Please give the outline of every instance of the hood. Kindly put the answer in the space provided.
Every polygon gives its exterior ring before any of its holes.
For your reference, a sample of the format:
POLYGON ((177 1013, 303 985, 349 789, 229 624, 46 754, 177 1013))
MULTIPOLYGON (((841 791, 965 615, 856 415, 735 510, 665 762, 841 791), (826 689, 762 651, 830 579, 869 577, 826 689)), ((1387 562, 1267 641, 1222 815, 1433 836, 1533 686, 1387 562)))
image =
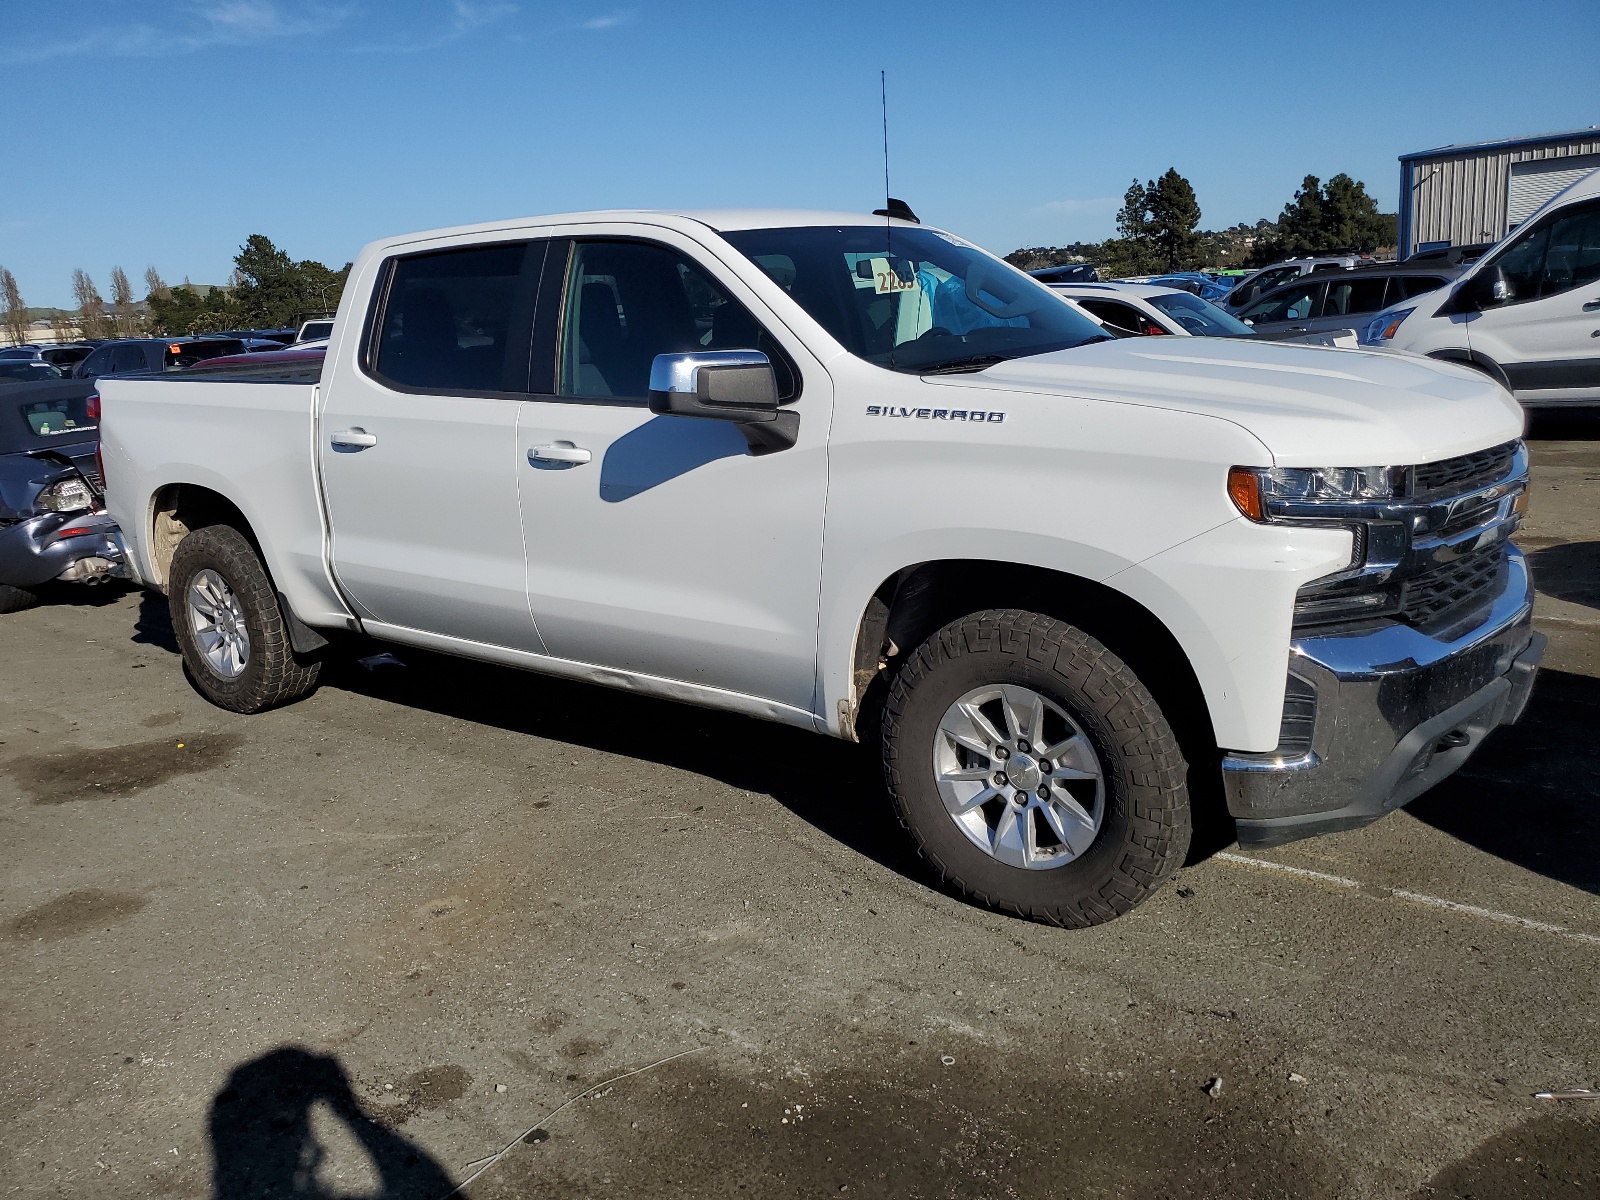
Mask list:
POLYGON ((1076 396, 1214 416, 1248 429, 1271 451, 1277 466, 1407 465, 1453 457, 1512 440, 1522 434, 1525 414, 1514 398, 1490 378, 1471 369, 1420 357, 1237 339, 1189 337, 1128 338, 1004 362, 977 374, 929 377, 929 382, 962 384, 1000 390, 1065 392, 1076 396))

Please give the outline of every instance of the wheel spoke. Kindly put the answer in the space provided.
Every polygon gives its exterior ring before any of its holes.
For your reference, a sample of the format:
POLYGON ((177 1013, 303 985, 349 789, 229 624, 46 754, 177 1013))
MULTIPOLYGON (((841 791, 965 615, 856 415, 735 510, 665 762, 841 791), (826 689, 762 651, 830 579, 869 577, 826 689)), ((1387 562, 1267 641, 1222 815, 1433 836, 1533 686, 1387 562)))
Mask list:
POLYGON ((974 753, 989 757, 994 746, 1006 740, 980 711, 974 703, 957 703, 948 710, 940 724, 941 731, 954 742, 974 753))
MULTIPOLYGON (((1053 793, 1048 808, 1062 823, 1060 828, 1056 828, 1057 836, 1070 845, 1073 839, 1067 833, 1068 828, 1075 834, 1086 834, 1092 837, 1096 829, 1096 821, 1086 809, 1070 794, 1058 791, 1053 793)), ((1052 821, 1052 828, 1056 827, 1052 821)))
POLYGON ((1027 741, 1035 748, 1043 741, 1044 700, 1036 693, 1024 688, 1008 687, 1002 691, 1003 706, 1012 739, 1027 741))
POLYGON ((962 768, 950 770, 943 773, 940 778, 946 781, 956 782, 961 781, 983 781, 988 779, 993 771, 989 766, 962 768))

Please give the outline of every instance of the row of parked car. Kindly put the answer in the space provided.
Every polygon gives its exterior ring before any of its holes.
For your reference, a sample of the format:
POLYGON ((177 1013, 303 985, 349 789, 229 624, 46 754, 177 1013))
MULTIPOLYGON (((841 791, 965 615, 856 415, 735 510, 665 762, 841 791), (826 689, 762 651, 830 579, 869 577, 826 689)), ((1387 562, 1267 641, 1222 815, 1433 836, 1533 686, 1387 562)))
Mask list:
POLYGON ((1460 363, 1495 378, 1527 407, 1600 403, 1600 174, 1599 170, 1571 186, 1498 245, 1454 248, 1394 265, 1343 257, 1297 259, 1264 268, 1227 286, 1224 295, 1204 295, 1225 286, 1197 274, 1102 282, 1083 264, 1034 272, 1035 276, 1119 337, 1161 335, 1252 338, 1405 351, 1460 363))
POLYGON ((37 602, 37 588, 52 581, 97 584, 121 574, 122 552, 113 521, 102 512, 103 473, 98 462, 98 420, 96 381, 103 376, 197 370, 314 357, 319 364, 332 321, 316 319, 295 330, 231 330, 205 336, 118 339, 0 349, 0 614, 27 608, 37 602))
POLYGON ((333 324, 330 318, 306 321, 297 329, 227 330, 201 336, 98 339, 49 345, 26 344, 0 349, 0 383, 45 382, 66 378, 92 380, 104 375, 181 369, 211 358, 278 351, 288 346, 326 338, 333 324))

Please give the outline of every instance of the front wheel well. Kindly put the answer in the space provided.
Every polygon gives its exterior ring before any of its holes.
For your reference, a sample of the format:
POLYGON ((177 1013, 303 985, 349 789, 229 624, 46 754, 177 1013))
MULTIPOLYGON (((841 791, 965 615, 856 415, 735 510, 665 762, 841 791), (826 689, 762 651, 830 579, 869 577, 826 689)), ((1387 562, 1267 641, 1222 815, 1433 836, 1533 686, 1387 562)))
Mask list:
POLYGON ((178 545, 189 532, 212 525, 228 525, 243 534, 259 555, 260 547, 249 521, 233 501, 213 490, 196 484, 169 484, 157 491, 152 501, 150 563, 157 585, 165 591, 173 557, 178 545))
POLYGON ((1196 819, 1196 845, 1226 836, 1226 808, 1221 786, 1220 757, 1208 707, 1192 664, 1176 638, 1148 608, 1113 588, 1079 576, 1024 564, 971 560, 917 563, 886 579, 873 594, 859 623, 854 654, 847 735, 875 741, 888 683, 900 660, 946 624, 980 610, 1009 608, 1038 613, 1071 624, 1109 648, 1147 685, 1172 727, 1190 767, 1189 788, 1196 819))

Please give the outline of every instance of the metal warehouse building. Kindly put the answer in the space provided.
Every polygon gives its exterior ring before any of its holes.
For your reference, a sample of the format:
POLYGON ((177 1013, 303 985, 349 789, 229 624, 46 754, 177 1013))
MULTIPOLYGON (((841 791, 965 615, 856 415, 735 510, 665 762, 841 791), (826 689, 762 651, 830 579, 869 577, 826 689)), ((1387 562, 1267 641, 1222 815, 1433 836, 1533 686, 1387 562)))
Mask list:
POLYGON ((1399 257, 1404 259, 1420 250, 1496 242, 1535 211, 1544 202, 1588 172, 1600 167, 1600 125, 1585 130, 1464 145, 1452 145, 1400 156, 1399 257))

